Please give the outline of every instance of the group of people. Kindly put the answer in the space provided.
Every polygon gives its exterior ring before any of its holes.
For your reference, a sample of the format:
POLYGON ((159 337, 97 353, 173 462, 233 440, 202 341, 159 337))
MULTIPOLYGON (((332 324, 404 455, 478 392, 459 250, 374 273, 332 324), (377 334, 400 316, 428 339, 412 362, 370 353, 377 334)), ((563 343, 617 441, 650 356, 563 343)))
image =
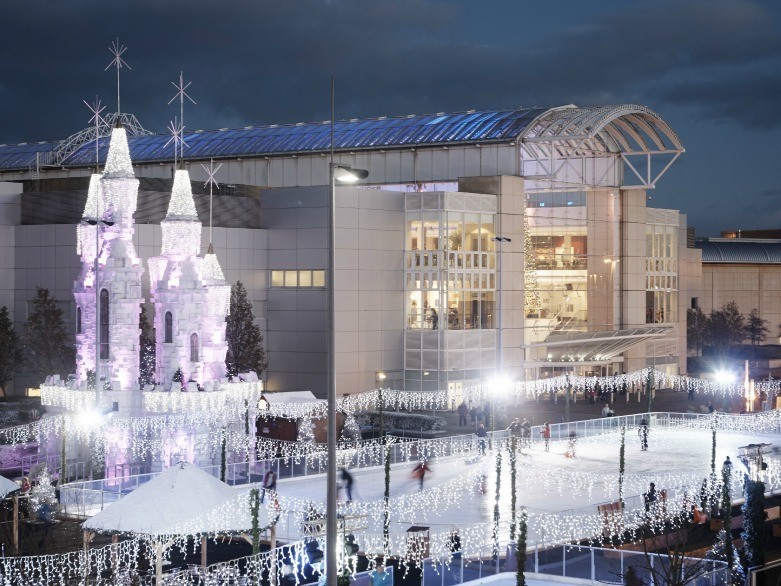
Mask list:
POLYGON ((478 404, 470 408, 464 400, 458 406, 457 411, 459 415, 459 427, 466 427, 471 421, 471 426, 476 430, 480 424, 484 425, 486 427, 490 426, 491 409, 487 403, 484 407, 478 404))

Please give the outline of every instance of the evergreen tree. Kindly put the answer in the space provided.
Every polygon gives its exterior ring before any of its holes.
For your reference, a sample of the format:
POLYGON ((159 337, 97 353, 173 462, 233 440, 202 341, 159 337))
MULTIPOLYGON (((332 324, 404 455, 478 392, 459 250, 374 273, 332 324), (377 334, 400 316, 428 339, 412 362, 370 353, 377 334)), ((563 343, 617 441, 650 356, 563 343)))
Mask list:
MULTIPOLYGON (((185 386, 184 383, 184 376, 182 371, 180 367, 179 366, 175 372, 172 378, 172 382, 177 383, 179 383, 182 390, 184 390, 185 386)), ((174 390, 173 388, 172 386, 172 390, 174 390)))
POLYGON ((723 357, 728 354, 732 345, 740 345, 746 336, 745 319, 740 312, 737 304, 733 301, 726 304, 719 310, 712 310, 708 318, 708 329, 707 338, 718 354, 723 357))
POLYGON ((752 346, 760 344, 766 340, 769 333, 767 326, 768 321, 760 317, 758 309, 754 308, 751 311, 745 323, 745 338, 750 341, 752 346))
POLYGON ((231 288, 230 313, 226 320, 227 324, 226 335, 228 350, 226 357, 226 364, 229 375, 235 376, 241 372, 254 371, 260 377, 267 367, 266 356, 263 346, 263 339, 260 329, 254 322, 254 317, 251 304, 247 298, 247 292, 242 282, 238 282, 231 288))
POLYGON ((743 529, 741 534, 744 544, 744 551, 747 567, 762 566, 765 560, 764 556, 766 535, 765 522, 766 517, 764 492, 766 487, 761 481, 747 480, 745 487, 745 501, 742 507, 743 519, 743 529))
POLYGON ((30 509, 37 517, 44 505, 48 505, 52 512, 56 512, 58 506, 55 489, 50 474, 45 466, 39 474, 37 478, 37 482, 30 492, 30 509))
POLYGON ((361 433, 360 428, 354 416, 350 413, 348 413, 345 418, 344 426, 341 433, 340 440, 342 442, 355 442, 361 440, 361 433))
POLYGON ((708 326, 708 318, 699 306, 687 310, 687 349, 693 351, 696 356, 699 356, 703 347, 707 344, 708 326))
POLYGON ((73 368, 75 361, 74 349, 68 344, 69 338, 62 317, 63 312, 56 304, 56 300, 46 288, 36 287, 36 295, 31 304, 31 311, 24 327, 22 336, 26 362, 32 373, 42 377, 54 374, 64 375, 73 368))
POLYGON ((517 566, 516 577, 516 586, 526 586, 525 575, 526 558, 527 538, 527 526, 528 516, 526 511, 522 510, 519 520, 518 533, 518 537, 516 543, 516 562, 517 566))
POLYGON ((142 304, 139 319, 140 336, 139 345, 139 364, 140 368, 139 385, 143 385, 154 383, 156 354, 155 347, 155 336, 154 329, 146 315, 146 307, 142 304))
POLYGON ((300 443, 312 444, 315 442, 314 431, 314 426, 310 417, 306 416, 301 419, 299 425, 297 437, 297 441, 300 443))
POLYGON ((15 331, 6 306, 0 307, 0 389, 4 397, 7 397, 6 388, 6 383, 12 378, 18 367, 22 359, 21 345, 18 337, 15 331))

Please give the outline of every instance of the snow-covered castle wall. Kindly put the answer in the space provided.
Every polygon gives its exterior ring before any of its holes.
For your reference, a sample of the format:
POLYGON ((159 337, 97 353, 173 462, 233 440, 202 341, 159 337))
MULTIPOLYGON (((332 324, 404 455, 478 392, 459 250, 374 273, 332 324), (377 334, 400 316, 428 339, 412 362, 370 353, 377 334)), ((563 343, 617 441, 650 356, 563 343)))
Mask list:
POLYGON ((96 324, 96 301, 100 298, 100 344, 99 375, 112 382, 113 387, 124 390, 136 387, 139 375, 139 315, 142 302, 141 279, 144 270, 133 244, 134 224, 133 216, 136 210, 139 183, 133 172, 125 129, 117 126, 112 132, 105 168, 102 174, 92 176, 83 218, 78 228, 78 246, 82 261, 82 270, 74 285, 74 295, 77 306, 77 373, 80 380, 85 382, 88 370, 95 370, 96 324), (97 288, 94 262, 96 251, 98 255, 97 288))

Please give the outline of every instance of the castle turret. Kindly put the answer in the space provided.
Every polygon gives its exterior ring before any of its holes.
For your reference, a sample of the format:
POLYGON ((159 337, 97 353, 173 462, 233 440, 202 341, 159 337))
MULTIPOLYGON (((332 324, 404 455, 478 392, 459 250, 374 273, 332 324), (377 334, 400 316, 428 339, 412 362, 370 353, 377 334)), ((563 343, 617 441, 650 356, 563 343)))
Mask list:
POLYGON ((161 255, 150 259, 150 288, 155 309, 156 349, 156 376, 158 381, 169 384, 177 369, 181 369, 186 381, 190 379, 200 383, 219 379, 224 373, 224 363, 227 346, 225 342, 225 317, 227 313, 226 292, 229 301, 229 291, 216 258, 211 247, 205 258, 199 258, 202 225, 197 216, 188 171, 176 170, 171 198, 166 218, 161 222, 162 238, 161 255))
POLYGON ((86 371, 95 369, 96 323, 98 313, 100 346, 98 373, 116 388, 129 390, 137 384, 139 373, 139 314, 142 301, 141 284, 143 268, 133 245, 134 221, 139 183, 133 172, 125 129, 120 126, 112 130, 105 168, 101 176, 92 175, 83 219, 77 230, 78 248, 82 261, 82 270, 73 288, 77 306, 77 367, 80 380, 86 380, 86 371), (95 259, 97 253, 97 276, 95 259))

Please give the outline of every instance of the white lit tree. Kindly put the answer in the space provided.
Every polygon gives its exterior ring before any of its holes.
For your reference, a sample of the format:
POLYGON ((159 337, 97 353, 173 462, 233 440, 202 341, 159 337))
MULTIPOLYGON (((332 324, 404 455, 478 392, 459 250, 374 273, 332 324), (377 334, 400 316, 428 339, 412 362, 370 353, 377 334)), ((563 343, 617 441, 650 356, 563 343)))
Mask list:
POLYGON ((302 418, 299 423, 297 439, 299 443, 312 444, 315 442, 314 431, 314 426, 310 417, 307 416, 302 418))
POLYGON ((347 414, 345 420, 340 439, 343 442, 348 442, 359 441, 361 438, 361 433, 360 428, 353 414, 347 414))
POLYGON ((37 478, 37 482, 30 491, 30 509, 35 516, 39 514, 44 505, 48 505, 53 512, 57 510, 58 506, 55 490, 52 480, 47 468, 43 467, 37 478))

